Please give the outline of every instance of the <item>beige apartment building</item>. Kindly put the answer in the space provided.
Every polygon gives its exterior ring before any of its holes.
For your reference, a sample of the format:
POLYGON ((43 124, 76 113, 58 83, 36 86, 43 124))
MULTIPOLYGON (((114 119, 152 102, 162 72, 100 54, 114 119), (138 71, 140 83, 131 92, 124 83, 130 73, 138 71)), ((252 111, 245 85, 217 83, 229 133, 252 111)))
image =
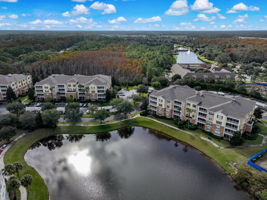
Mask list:
POLYGON ((251 132, 253 127, 252 117, 256 106, 256 102, 242 97, 234 97, 232 98, 219 95, 205 91, 197 91, 187 86, 174 85, 158 91, 154 91, 149 98, 149 108, 151 112, 159 116, 170 118, 179 118, 182 120, 189 121, 193 124, 197 125, 204 130, 210 132, 219 137, 224 137, 228 139, 232 137, 234 133, 239 131, 242 133, 247 132, 251 132))
POLYGON ((111 89, 112 85, 111 76, 101 75, 88 76, 80 75, 72 75, 74 76, 59 74, 54 74, 35 84, 35 89, 37 97, 40 100, 47 98, 50 98, 55 100, 67 98, 70 98, 82 100, 106 100, 106 91, 111 89))
POLYGON ((8 88, 11 87, 17 96, 25 94, 29 89, 29 88, 33 87, 32 83, 32 79, 31 75, 17 74, 9 74, 7 75, 0 75, 0 100, 2 101, 6 99, 6 93, 8 88))

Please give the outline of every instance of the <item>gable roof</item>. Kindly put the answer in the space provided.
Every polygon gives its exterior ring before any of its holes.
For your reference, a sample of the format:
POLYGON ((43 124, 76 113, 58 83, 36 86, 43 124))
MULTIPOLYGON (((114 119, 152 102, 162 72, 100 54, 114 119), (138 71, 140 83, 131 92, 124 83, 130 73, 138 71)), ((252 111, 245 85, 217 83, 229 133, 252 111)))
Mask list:
POLYGON ((0 75, 0 84, 7 85, 11 84, 12 82, 16 82, 21 81, 28 78, 27 77, 27 76, 23 74, 10 74, 6 75, 0 75))
POLYGON ((62 84, 72 83, 76 83, 84 85, 96 84, 97 85, 107 85, 105 84, 111 85, 111 76, 101 75, 95 75, 91 76, 79 75, 76 74, 72 76, 68 75, 58 74, 54 74, 41 81, 36 83, 36 85, 42 85, 47 84, 51 86, 54 86, 62 84))

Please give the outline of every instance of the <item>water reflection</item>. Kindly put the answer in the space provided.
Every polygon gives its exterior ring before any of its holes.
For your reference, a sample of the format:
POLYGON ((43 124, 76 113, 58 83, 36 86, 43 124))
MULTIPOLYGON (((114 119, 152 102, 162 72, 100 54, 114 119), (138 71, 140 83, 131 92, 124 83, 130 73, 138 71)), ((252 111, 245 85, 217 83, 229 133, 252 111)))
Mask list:
POLYGON ((108 132, 101 132, 103 133, 99 133, 95 134, 96 140, 96 141, 100 141, 103 142, 107 141, 111 139, 111 134, 108 132))
POLYGON ((34 166, 44 179, 48 186, 50 194, 51 200, 165 200, 179 199, 184 200, 248 200, 248 198, 244 193, 236 191, 227 176, 197 151, 184 144, 174 141, 169 138, 165 138, 160 134, 145 128, 133 127, 111 132, 94 135, 76 136, 77 135, 54 136, 40 141, 34 145, 34 149, 28 151, 25 156, 25 160, 31 165, 34 166))
POLYGON ((89 151, 89 149, 81 151, 75 152, 74 152, 67 158, 67 162, 69 163, 71 167, 75 167, 74 168, 77 172, 83 176, 87 176, 91 173, 91 169, 92 159, 90 156, 89 151))

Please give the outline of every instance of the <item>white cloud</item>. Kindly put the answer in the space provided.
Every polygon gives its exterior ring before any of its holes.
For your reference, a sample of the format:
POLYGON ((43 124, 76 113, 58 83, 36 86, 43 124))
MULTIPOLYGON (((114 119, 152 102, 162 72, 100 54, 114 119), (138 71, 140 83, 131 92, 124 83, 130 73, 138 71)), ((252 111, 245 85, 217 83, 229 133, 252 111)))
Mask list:
POLYGON ((181 22, 179 25, 184 29, 195 29, 196 27, 190 22, 181 22))
POLYGON ((207 14, 213 13, 217 13, 221 11, 219 8, 214 7, 212 8, 207 10, 201 11, 204 13, 209 13, 207 14))
POLYGON ((110 24, 122 24, 120 23, 125 22, 128 20, 126 18, 122 17, 118 17, 118 18, 110 20, 109 21, 110 24))
POLYGON ((214 20, 217 18, 215 16, 209 17, 206 15, 201 13, 199 14, 198 14, 196 18, 195 17, 194 21, 204 21, 209 22, 214 20))
POLYGON ((58 25, 63 24, 63 22, 56 20, 46 19, 48 20, 44 20, 43 23, 46 25, 58 25))
POLYGON ((189 10, 187 0, 178 0, 174 2, 173 2, 169 9, 164 13, 167 15, 176 16, 183 15, 189 12, 189 10))
POLYGON ((2 20, 6 18, 6 16, 4 15, 0 15, 0 20, 2 20))
POLYGON ((209 2, 209 0, 196 0, 192 6, 191 5, 192 10, 199 10, 197 11, 202 10, 209 10, 213 8, 213 3, 209 2))
POLYGON ((115 6, 111 4, 107 4, 102 2, 97 2, 99 1, 95 2, 89 7, 92 9, 98 10, 102 10, 101 14, 109 14, 116 13, 116 8, 115 6))
POLYGON ((8 23, 0 23, 0 27, 10 26, 12 24, 8 23))
POLYGON ((218 13, 217 16, 218 18, 222 20, 226 19, 226 17, 218 13))
POLYGON ((31 14, 23 13, 20 15, 23 17, 27 17, 31 16, 31 14))
POLYGON ((18 19, 19 18, 18 15, 14 14, 12 14, 8 16, 10 19, 18 19))
POLYGON ((99 25, 91 18, 82 17, 78 18, 69 20, 69 23, 72 24, 77 24, 76 26, 79 28, 88 28, 99 27, 99 25))
POLYGON ((220 25, 220 26, 221 29, 225 29, 226 27, 226 25, 220 25))
POLYGON ((249 17, 246 13, 245 15, 239 15, 236 19, 235 21, 234 19, 234 23, 243 23, 247 21, 245 20, 249 17))
POLYGON ((136 23, 149 23, 158 22, 162 21, 161 17, 157 16, 149 18, 138 18, 133 22, 136 23))
POLYGON ((259 7, 253 6, 247 6, 247 5, 243 3, 239 3, 239 4, 234 5, 231 9, 226 12, 229 13, 235 13, 239 11, 259 11, 260 9, 259 7))
POLYGON ((61 14, 63 15, 61 16, 68 17, 76 15, 82 15, 89 14, 89 9, 85 6, 82 4, 78 4, 74 6, 72 11, 71 12, 67 11, 61 14))
POLYGON ((19 0, 0 0, 0 2, 6 2, 11 3, 15 3, 19 0))
POLYGON ((85 0, 71 0, 74 2, 85 3, 87 1, 85 0))
POLYGON ((33 25, 40 24, 42 23, 42 21, 38 19, 30 22, 29 23, 33 25))

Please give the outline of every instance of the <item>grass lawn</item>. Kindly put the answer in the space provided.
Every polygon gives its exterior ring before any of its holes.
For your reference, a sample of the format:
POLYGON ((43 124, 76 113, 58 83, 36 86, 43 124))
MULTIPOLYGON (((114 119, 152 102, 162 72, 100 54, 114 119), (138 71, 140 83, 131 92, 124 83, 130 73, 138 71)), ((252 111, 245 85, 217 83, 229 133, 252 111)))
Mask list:
POLYGON ((89 127, 73 126, 64 127, 60 127, 54 130, 46 129, 42 129, 34 131, 18 141, 9 149, 5 155, 4 160, 5 164, 20 162, 24 167, 21 175, 27 174, 31 174, 33 177, 33 181, 32 185, 28 189, 28 200, 48 200, 48 190, 43 180, 37 172, 24 161, 24 156, 30 146, 40 139, 56 134, 87 134, 111 131, 118 129, 122 127, 131 126, 137 126, 149 128, 157 131, 157 133, 162 134, 168 137, 173 138, 186 143, 199 150, 207 156, 213 160, 224 169, 227 173, 231 174, 235 171, 229 164, 235 162, 239 167, 245 164, 249 156, 243 152, 238 149, 227 148, 220 150, 215 147, 208 142, 201 139, 197 136, 193 136, 186 134, 182 132, 153 121, 149 119, 141 117, 133 119, 124 121, 113 124, 89 127))
POLYGON ((257 123, 258 127, 259 125, 260 130, 259 134, 266 135, 267 137, 267 125, 265 125, 262 123, 257 123))
POLYGON ((25 97, 21 97, 17 99, 17 101, 21 101, 23 103, 30 103, 33 101, 29 99, 28 96, 23 96, 25 97))

